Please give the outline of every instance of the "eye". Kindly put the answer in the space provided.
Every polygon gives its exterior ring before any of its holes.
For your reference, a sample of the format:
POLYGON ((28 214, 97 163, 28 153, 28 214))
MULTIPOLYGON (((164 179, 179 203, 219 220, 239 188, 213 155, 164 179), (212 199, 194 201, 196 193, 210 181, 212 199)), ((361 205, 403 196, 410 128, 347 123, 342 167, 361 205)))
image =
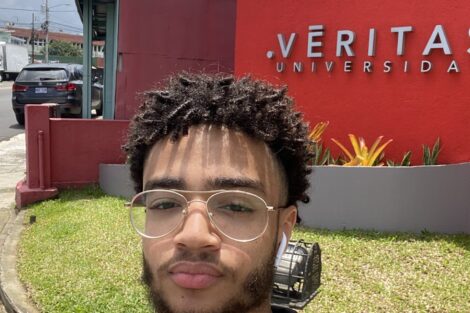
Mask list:
POLYGON ((222 210, 223 210, 234 213, 252 213, 254 210, 251 208, 245 205, 241 204, 232 203, 222 206, 221 206, 217 209, 222 210))
POLYGON ((161 199, 163 200, 152 201, 154 202, 148 204, 147 207, 148 209, 153 210, 162 210, 160 211, 175 209, 181 209, 181 204, 173 200, 169 199, 161 199))

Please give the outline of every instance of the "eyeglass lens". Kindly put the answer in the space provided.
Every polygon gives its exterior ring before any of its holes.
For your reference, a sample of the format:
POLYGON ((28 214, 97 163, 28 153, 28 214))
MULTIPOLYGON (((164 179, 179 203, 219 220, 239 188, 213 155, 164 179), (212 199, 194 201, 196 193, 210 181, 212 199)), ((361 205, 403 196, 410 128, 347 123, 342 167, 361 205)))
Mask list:
MULTIPOLYGON (((227 236, 236 240, 249 240, 257 237, 265 230, 267 223, 267 210, 266 203, 259 197, 253 194, 241 191, 225 191, 216 193, 208 198, 206 203, 210 218, 214 226, 221 232, 227 236)), ((143 235, 156 238, 166 235, 175 229, 183 222, 184 216, 188 206, 188 202, 184 196, 176 192, 168 190, 153 190, 142 192, 135 197, 132 203, 131 210, 131 216, 132 222, 137 231, 143 235)))

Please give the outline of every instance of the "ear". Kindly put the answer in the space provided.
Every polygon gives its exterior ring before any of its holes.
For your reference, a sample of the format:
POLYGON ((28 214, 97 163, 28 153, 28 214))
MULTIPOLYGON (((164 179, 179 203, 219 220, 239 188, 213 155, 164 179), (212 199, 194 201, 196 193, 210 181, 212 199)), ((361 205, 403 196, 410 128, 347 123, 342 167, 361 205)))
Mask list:
POLYGON ((280 209, 279 218, 279 227, 277 236, 278 242, 278 246, 281 241, 283 232, 286 236, 288 241, 289 240, 290 240, 293 229, 296 223, 297 217, 297 207, 294 205, 288 206, 290 207, 280 209))

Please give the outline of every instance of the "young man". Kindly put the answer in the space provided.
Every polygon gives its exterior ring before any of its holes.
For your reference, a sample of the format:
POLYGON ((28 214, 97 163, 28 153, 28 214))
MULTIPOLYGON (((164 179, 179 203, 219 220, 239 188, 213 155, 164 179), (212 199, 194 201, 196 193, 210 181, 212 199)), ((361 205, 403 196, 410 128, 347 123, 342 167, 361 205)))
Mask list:
POLYGON ((286 88, 275 88, 267 83, 247 78, 237 79, 231 76, 182 73, 169 79, 168 86, 163 89, 147 91, 143 96, 143 102, 131 124, 128 142, 125 147, 138 194, 132 201, 131 222, 143 239, 143 279, 148 287, 150 298, 157 312, 247 313, 290 312, 271 308, 270 295, 273 283, 274 263, 277 251, 285 248, 282 242, 289 239, 296 220, 296 202, 301 199, 308 185, 306 177, 308 173, 307 127, 300 114, 294 110, 292 99, 285 95, 286 88))

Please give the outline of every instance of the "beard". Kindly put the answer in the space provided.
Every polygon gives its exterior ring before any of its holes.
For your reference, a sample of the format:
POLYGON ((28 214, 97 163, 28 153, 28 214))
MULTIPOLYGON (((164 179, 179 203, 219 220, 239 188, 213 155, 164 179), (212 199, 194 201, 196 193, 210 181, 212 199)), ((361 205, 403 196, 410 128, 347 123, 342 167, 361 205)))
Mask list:
MULTIPOLYGON (((182 311, 174 311, 169 302, 162 292, 155 287, 155 277, 144 255, 143 258, 143 267, 142 280, 147 289, 149 300, 153 305, 155 312, 162 313, 232 313, 247 312, 259 307, 269 299, 273 284, 275 247, 264 261, 249 273, 243 283, 236 290, 236 285, 231 293, 234 295, 217 308, 210 310, 198 310, 189 308, 182 311)), ((176 261, 184 260, 189 261, 203 261, 215 263, 214 257, 210 254, 204 252, 197 255, 191 255, 184 253, 161 266, 157 271, 157 273, 165 272, 170 264, 176 261)), ((230 274, 235 277, 234 271, 230 268, 224 267, 224 272, 230 274)))

